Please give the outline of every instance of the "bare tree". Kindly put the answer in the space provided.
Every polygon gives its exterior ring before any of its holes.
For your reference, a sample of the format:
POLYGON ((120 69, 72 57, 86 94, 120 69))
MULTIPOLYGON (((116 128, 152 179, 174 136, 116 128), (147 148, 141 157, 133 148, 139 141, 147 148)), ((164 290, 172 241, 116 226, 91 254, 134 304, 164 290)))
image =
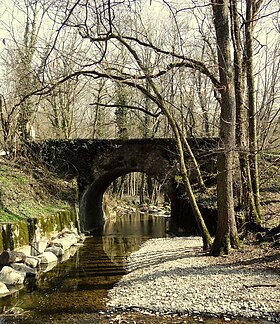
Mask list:
POLYGON ((233 164, 235 145, 235 104, 233 74, 233 68, 231 63, 229 15, 228 8, 229 4, 227 0, 212 0, 213 13, 214 23, 216 31, 218 60, 219 64, 219 71, 221 87, 221 106, 220 129, 220 140, 217 167, 218 167, 217 184, 218 218, 217 230, 214 243, 211 252, 214 256, 223 253, 229 253, 231 247, 235 248, 239 246, 239 240, 235 220, 233 193, 233 164))

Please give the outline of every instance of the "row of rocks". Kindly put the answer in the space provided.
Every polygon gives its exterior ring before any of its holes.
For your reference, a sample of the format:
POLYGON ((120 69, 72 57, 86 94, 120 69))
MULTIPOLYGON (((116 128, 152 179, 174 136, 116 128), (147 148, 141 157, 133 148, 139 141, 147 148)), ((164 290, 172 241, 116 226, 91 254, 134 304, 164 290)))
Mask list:
POLYGON ((121 280, 109 293, 109 299, 107 305, 114 308, 148 311, 161 315, 166 314, 184 314, 190 316, 204 315, 208 316, 233 318, 238 317, 260 319, 278 322, 280 313, 280 276, 267 270, 260 270, 252 268, 243 268, 236 264, 232 264, 226 259, 221 264, 216 264, 210 261, 211 256, 206 256, 202 251, 202 240, 198 238, 174 238, 148 240, 138 251, 131 254, 128 260, 127 273, 121 280))
POLYGON ((140 205, 139 211, 142 213, 154 214, 158 216, 162 216, 169 217, 170 215, 170 211, 167 207, 163 206, 146 205, 142 205, 141 207, 140 205))
POLYGON ((170 211, 168 208, 159 206, 149 205, 142 205, 138 207, 138 208, 130 206, 116 206, 114 209, 116 213, 117 216, 120 216, 137 212, 138 211, 141 213, 149 214, 154 215, 161 216, 170 217, 170 211))
POLYGON ((0 274, 0 297, 6 296, 15 290, 15 288, 21 289, 27 277, 38 276, 41 271, 45 272, 53 268, 58 262, 63 261, 68 257, 63 258, 71 248, 69 247, 82 245, 85 238, 83 234, 79 235, 76 229, 72 230, 64 230, 54 237, 51 238, 43 252, 35 256, 26 255, 25 253, 13 251, 5 251, 0 254, 0 267, 2 267, 0 274))

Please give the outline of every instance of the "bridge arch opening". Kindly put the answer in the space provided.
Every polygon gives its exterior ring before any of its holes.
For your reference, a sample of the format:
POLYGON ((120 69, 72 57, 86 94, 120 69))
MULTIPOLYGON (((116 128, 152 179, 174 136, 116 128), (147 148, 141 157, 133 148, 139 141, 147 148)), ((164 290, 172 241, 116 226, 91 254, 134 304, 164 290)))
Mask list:
POLYGON ((137 205, 137 206, 146 204, 151 205, 156 205, 164 203, 164 184, 160 183, 156 178, 148 174, 139 172, 132 172, 115 179, 107 189, 105 193, 108 196, 113 198, 118 201, 121 200, 129 204, 137 205))
MULTIPOLYGON (((157 185, 161 187, 161 191, 167 198, 169 195, 168 191, 169 185, 169 179, 161 180, 156 174, 147 172, 142 172, 138 170, 113 170, 101 176, 97 179, 91 183, 85 191, 81 199, 80 206, 80 221, 82 230, 87 232, 94 233, 102 233, 103 227, 106 217, 105 218, 103 199, 105 193, 109 190, 113 191, 114 182, 119 181, 121 182, 124 177, 130 176, 136 174, 141 177, 142 176, 149 177, 153 178, 157 185)), ((147 194, 144 198, 143 203, 147 203, 148 198, 147 194)), ((137 203, 142 203, 140 196, 137 203)), ((137 195, 141 194, 137 189, 137 195)))

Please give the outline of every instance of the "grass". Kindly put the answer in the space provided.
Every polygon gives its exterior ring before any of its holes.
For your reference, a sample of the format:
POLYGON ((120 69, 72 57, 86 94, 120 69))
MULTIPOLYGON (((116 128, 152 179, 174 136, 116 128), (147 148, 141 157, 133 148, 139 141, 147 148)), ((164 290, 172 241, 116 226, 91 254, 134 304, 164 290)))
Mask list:
POLYGON ((58 178, 47 170, 30 165, 25 161, 16 161, 16 162, 0 159, 0 222, 24 220, 30 217, 37 217, 52 214, 63 209, 69 209, 75 200, 76 186, 74 182, 67 182, 58 178))

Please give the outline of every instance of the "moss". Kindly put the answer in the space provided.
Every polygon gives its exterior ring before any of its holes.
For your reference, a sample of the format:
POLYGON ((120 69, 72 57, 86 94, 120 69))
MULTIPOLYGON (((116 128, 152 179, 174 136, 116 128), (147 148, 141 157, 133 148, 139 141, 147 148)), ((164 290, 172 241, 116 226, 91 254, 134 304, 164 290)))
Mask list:
POLYGON ((15 222, 17 223, 11 224, 11 229, 12 237, 14 248, 29 244, 29 237, 28 224, 24 222, 15 222))
POLYGON ((2 232, 3 246, 3 250, 13 250, 14 248, 14 244, 12 234, 11 228, 11 224, 8 223, 2 226, 2 232))
POLYGON ((3 245, 3 238, 2 229, 2 225, 0 225, 0 252, 4 250, 3 245))
POLYGON ((40 217, 38 224, 40 227, 43 234, 45 235, 45 234, 53 232, 56 226, 56 224, 53 219, 53 216, 49 216, 51 217, 40 217))
POLYGON ((59 216, 61 228, 62 230, 65 226, 69 226, 71 222, 71 215, 70 211, 69 211, 64 210, 59 212, 59 216))
POLYGON ((16 214, 6 208, 2 209, 0 209, 0 222, 5 222, 16 221, 23 220, 24 218, 24 216, 16 214))
POLYGON ((23 185, 27 183, 28 180, 23 176, 19 176, 16 178, 16 182, 20 185, 23 185))
POLYGON ((33 241, 35 234, 36 227, 37 221, 37 219, 35 218, 28 218, 27 221, 28 229, 29 243, 30 245, 33 241))

